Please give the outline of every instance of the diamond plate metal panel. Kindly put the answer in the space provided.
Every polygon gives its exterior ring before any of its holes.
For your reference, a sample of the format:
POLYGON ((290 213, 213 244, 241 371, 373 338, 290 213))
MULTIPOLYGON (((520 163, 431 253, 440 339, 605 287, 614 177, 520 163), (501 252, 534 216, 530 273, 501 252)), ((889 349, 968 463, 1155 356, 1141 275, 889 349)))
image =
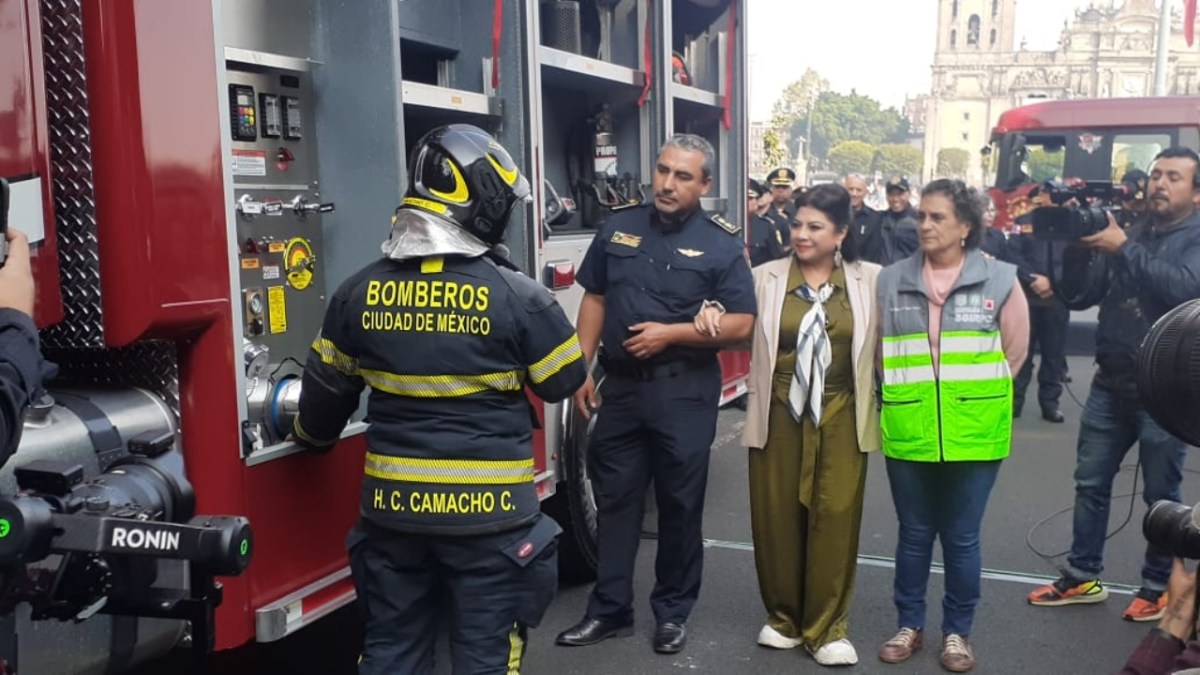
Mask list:
POLYGON ((117 350, 104 349, 99 264, 81 0, 40 0, 48 118, 60 270, 65 313, 65 320, 41 333, 46 357, 60 366, 59 381, 89 384, 109 384, 141 387, 160 395, 179 418, 178 358, 174 344, 166 342, 145 342, 117 350))
POLYGON ((65 320, 42 334, 43 343, 51 347, 103 347, 103 326, 101 321, 100 282, 93 182, 93 174, 84 55, 81 0, 41 0, 41 10, 47 103, 56 219, 65 320))
POLYGON ((149 390, 162 397, 179 420, 179 407, 178 357, 174 343, 158 341, 146 341, 121 349, 46 349, 46 358, 58 364, 61 372, 55 382, 135 386, 149 390))

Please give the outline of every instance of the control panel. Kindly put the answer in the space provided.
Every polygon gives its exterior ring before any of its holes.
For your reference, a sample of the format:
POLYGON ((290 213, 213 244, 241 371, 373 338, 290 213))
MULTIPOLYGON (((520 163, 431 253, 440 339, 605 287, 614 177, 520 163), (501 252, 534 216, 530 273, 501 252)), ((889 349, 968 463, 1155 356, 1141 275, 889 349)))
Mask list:
POLYGON ((310 74, 248 66, 243 69, 231 62, 228 69, 233 191, 232 199, 236 213, 237 261, 243 336, 246 348, 267 356, 267 364, 246 372, 249 409, 244 453, 281 441, 286 430, 273 428, 270 412, 278 383, 298 375, 323 318, 327 298, 322 267, 324 246, 324 216, 337 207, 320 189, 315 134, 311 125, 313 99, 310 74))

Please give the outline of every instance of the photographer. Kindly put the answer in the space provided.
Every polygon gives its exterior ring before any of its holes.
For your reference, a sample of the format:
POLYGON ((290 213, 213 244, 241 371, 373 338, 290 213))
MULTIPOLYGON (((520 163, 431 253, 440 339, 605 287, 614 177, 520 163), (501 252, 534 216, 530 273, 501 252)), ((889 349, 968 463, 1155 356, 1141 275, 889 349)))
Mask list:
POLYGON ((1200 668, 1200 642, 1196 641, 1197 618, 1195 609, 1197 575, 1195 570, 1188 570, 1185 560, 1175 557, 1167 594, 1170 598, 1170 604, 1156 627, 1147 634, 1129 658, 1119 675, 1165 675, 1169 673, 1196 672, 1185 669, 1200 668))
POLYGON ((29 244, 25 234, 10 228, 7 233, 9 249, 7 258, 0 270, 0 466, 15 452, 21 437, 23 414, 36 392, 41 389, 43 361, 40 354, 38 334, 32 320, 34 301, 34 284, 31 270, 29 244))
MULTIPOLYGON (((1101 287, 1088 296, 1101 298, 1096 344, 1096 374, 1082 415, 1077 447, 1076 486, 1072 547, 1060 579, 1029 594, 1028 602, 1039 607, 1101 602, 1109 595, 1099 580, 1114 477, 1128 451, 1136 440, 1144 485, 1143 498, 1148 505, 1159 499, 1178 500, 1185 445, 1157 425, 1140 404, 1136 381, 1136 355, 1140 343, 1154 321, 1177 305, 1200 296, 1200 216, 1196 212, 1196 200, 1200 198, 1200 157, 1188 148, 1170 148, 1157 154, 1150 172, 1148 218, 1123 231, 1110 213, 1108 228, 1079 241, 1094 252, 1090 273, 1101 287)), ((1171 555, 1148 544, 1142 574, 1142 586, 1122 616, 1130 621, 1155 621, 1166 611, 1164 593, 1171 571, 1171 555)))

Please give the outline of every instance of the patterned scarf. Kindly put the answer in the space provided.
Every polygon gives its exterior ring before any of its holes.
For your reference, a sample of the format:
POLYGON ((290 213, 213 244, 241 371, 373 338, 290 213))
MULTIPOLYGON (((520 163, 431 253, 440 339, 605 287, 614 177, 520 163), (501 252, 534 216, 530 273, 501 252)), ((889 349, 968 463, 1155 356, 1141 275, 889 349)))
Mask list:
POLYGON ((801 321, 797 342, 794 375, 789 389, 788 400, 791 414, 797 422, 801 421, 806 401, 809 406, 814 424, 819 425, 822 412, 822 399, 825 375, 831 362, 831 350, 826 330, 827 318, 824 304, 832 295, 834 288, 831 283, 826 283, 814 292, 806 283, 794 292, 813 305, 801 321))

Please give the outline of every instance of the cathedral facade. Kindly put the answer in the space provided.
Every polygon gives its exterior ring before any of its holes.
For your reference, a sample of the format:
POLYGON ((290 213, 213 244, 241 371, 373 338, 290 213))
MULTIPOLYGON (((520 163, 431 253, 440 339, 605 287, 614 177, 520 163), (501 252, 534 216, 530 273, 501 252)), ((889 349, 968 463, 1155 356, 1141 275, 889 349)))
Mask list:
MULTIPOLYGON (((987 182, 981 150, 989 141, 992 128, 1003 111, 1038 100, 1146 96, 1152 95, 1155 45, 1159 11, 1154 0, 1126 0, 1118 6, 1116 0, 1097 0, 1078 10, 1064 25, 1055 51, 1031 51, 1015 43, 1016 0, 938 0, 938 36, 932 72, 932 91, 923 101, 925 181, 937 174, 939 153, 946 148, 961 148, 971 155, 964 178, 976 186, 987 182)), ((1167 85, 1170 95, 1200 94, 1200 45, 1188 47, 1183 36, 1181 10, 1173 16, 1167 85)), ((1037 12, 1037 4, 1031 1, 1023 10, 1037 12)))

